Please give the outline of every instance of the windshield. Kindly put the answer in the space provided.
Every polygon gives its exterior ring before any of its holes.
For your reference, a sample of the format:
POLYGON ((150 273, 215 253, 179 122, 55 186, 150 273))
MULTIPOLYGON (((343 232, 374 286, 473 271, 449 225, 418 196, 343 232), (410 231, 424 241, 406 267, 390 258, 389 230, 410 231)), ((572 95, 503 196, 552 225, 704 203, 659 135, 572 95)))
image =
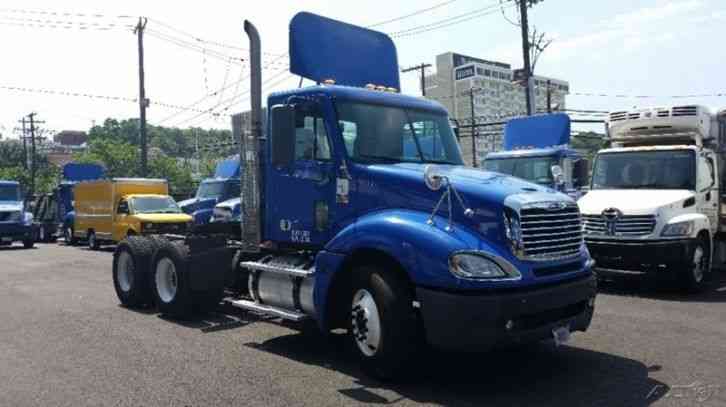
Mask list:
POLYGON ((224 187, 224 181, 216 181, 214 182, 202 182, 198 190, 197 194, 197 198, 218 198, 222 196, 224 187))
POLYGON ((517 177, 532 182, 543 185, 552 185, 553 181, 551 166, 559 164, 555 157, 518 157, 514 158, 487 158, 484 162, 484 166, 486 170, 493 171, 517 177))
POLYGON ((14 185, 0 185, 0 201, 20 201, 20 192, 18 186, 14 185))
POLYGON ((451 129, 446 115, 397 107, 347 102, 337 102, 338 121, 348 155, 355 161, 368 162, 426 162, 459 165, 463 164, 460 151, 451 129))
POLYGON ((132 199, 133 210, 135 214, 152 213, 181 213, 180 209, 172 197, 136 197, 132 199))
POLYGON ((695 170, 694 151, 673 151, 645 151, 606 153, 601 154, 597 157, 593 171, 592 189, 679 189, 694 190, 695 170))

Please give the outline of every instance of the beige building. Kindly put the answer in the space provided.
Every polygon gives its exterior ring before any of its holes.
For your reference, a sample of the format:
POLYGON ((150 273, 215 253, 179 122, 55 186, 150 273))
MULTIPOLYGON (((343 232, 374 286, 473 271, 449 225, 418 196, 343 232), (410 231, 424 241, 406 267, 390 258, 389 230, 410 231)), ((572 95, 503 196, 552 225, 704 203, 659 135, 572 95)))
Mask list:
MULTIPOLYGON (((471 101, 471 93, 473 88, 474 114, 478 122, 495 121, 526 114, 525 90, 520 84, 513 82, 514 72, 510 64, 482 59, 450 52, 436 56, 436 72, 426 76, 426 96, 443 104, 455 120, 464 125, 469 124, 472 116, 471 101)), ((569 85, 567 81, 535 75, 534 79, 535 85, 534 91, 536 111, 541 112, 547 111, 547 89, 549 84, 551 105, 554 110, 564 110, 566 105, 566 96, 569 92, 569 85)), ((477 138, 477 154, 481 159, 486 152, 500 150, 502 142, 501 134, 477 138)), ((463 139, 460 145, 468 164, 472 156, 471 152, 472 148, 468 130, 462 130, 463 139)))

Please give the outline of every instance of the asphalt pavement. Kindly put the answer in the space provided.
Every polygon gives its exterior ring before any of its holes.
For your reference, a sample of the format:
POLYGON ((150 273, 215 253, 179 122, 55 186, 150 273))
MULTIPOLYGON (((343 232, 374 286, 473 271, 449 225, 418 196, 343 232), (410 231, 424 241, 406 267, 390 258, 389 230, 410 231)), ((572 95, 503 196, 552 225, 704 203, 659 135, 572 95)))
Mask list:
POLYGON ((456 354, 431 351, 422 355, 414 372, 401 383, 387 384, 368 379, 355 364, 343 335, 322 336, 313 326, 289 324, 224 307, 198 320, 182 322, 165 319, 153 311, 139 312, 120 307, 111 280, 112 250, 97 251, 55 244, 39 244, 36 249, 0 248, 0 406, 206 406, 210 405, 269 406, 385 404, 404 405, 415 404, 501 406, 726 406, 726 273, 720 273, 706 292, 692 296, 655 288, 637 281, 605 285, 598 297, 593 324, 588 332, 573 334, 570 344, 558 347, 550 343, 478 354, 456 354))

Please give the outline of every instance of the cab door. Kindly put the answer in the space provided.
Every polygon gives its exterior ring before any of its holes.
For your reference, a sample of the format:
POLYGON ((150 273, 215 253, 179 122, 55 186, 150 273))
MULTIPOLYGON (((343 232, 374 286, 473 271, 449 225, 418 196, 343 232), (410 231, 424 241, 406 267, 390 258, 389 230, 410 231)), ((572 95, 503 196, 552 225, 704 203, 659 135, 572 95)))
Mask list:
POLYGON ((336 168, 331 140, 332 129, 325 117, 330 115, 332 108, 329 101, 316 99, 294 104, 294 120, 291 120, 284 132, 278 129, 284 123, 275 123, 277 117, 273 111, 271 127, 271 160, 266 165, 266 190, 265 194, 266 222, 266 237, 274 241, 304 247, 321 247, 328 241, 331 235, 336 189, 336 168))
POLYGON ((129 220, 131 210, 127 199, 121 199, 114 209, 112 228, 113 235, 112 239, 117 242, 123 240, 127 235, 131 227, 129 220))
POLYGON ((704 152, 698 156, 696 194, 697 210, 704 215, 708 217, 712 236, 717 232, 719 223, 719 191, 716 176, 717 166, 714 154, 711 152, 704 152))

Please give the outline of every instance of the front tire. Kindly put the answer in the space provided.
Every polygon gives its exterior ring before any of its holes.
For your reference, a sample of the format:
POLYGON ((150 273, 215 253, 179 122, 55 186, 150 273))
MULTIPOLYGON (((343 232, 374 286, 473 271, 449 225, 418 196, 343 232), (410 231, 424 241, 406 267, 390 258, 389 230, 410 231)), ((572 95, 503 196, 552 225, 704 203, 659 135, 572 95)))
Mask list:
POLYGON ((710 272, 710 266, 711 259, 708 242, 703 238, 699 238, 692 249, 690 255, 690 261, 688 267, 680 273, 681 286, 688 292, 697 292, 701 291, 705 288, 707 277, 710 272))
POLYGON ((149 306, 153 303, 150 285, 152 256, 157 245, 157 240, 140 237, 129 237, 118 244, 114 252, 112 272, 114 287, 121 304, 131 308, 140 308, 149 306))
POLYGON ((25 249, 30 249, 34 248, 34 240, 31 238, 28 239, 23 241, 23 245, 25 249))
POLYGON ((421 342, 416 315, 412 305, 413 298, 408 284, 400 278, 377 267, 363 266, 355 270, 350 300, 349 326, 348 333, 354 350, 365 372, 379 379, 388 380, 393 379, 404 372, 417 352, 421 342))

